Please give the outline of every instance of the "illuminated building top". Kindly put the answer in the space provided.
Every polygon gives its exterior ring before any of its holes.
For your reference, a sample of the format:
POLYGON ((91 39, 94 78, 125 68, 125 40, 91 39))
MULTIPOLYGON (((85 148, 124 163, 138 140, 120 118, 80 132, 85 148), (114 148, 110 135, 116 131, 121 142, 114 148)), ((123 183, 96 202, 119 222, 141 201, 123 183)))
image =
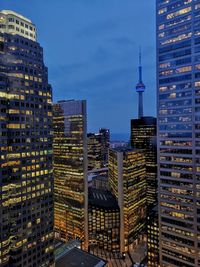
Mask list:
POLYGON ((13 11, 9 10, 1 10, 0 13, 0 32, 5 33, 7 33, 15 35, 19 35, 29 39, 33 41, 36 41, 37 39, 36 27, 35 26, 30 20, 23 16, 13 11))

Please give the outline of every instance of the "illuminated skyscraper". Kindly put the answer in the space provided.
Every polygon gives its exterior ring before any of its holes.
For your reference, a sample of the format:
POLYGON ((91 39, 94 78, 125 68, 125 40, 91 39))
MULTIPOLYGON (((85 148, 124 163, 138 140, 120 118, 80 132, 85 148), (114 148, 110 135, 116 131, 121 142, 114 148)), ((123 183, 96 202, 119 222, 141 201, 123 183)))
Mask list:
POLYGON ((0 267, 43 266, 47 267, 54 266, 53 245, 53 187, 52 164, 52 92, 51 87, 48 83, 48 72, 43 60, 43 50, 36 38, 36 29, 30 20, 10 10, 0 11, 0 131, 0 267))
POLYGON ((89 188, 88 201, 88 212, 89 220, 88 224, 90 248, 97 247, 103 249, 107 251, 118 252, 120 251, 120 239, 119 241, 120 233, 120 213, 118 203, 115 197, 111 193, 110 191, 106 190, 99 189, 93 188, 89 188))
POLYGON ((160 262, 162 267, 173 266, 178 266, 195 267, 200 266, 200 159, 200 69, 200 0, 175 0, 171 1, 161 0, 157 0, 157 79, 158 89, 157 93, 158 101, 158 154, 159 198, 160 240, 160 262))
POLYGON ((118 148, 114 149, 109 149, 109 184, 112 192, 118 200, 118 204, 120 209, 120 252, 122 253, 127 251, 131 251, 137 244, 140 237, 144 233, 146 225, 145 223, 146 215, 146 181, 145 158, 143 153, 138 150, 135 150, 127 148, 118 148))
POLYGON ((53 117, 54 139, 53 143, 54 161, 54 195, 55 207, 54 212, 56 237, 63 240, 78 239, 82 242, 83 248, 87 249, 88 236, 87 229, 88 228, 87 221, 87 198, 87 132, 86 109, 86 101, 80 101, 70 100, 68 101, 60 101, 53 106, 53 117))
POLYGON ((135 119, 131 120, 131 145, 133 148, 142 149, 145 156, 146 166, 146 171, 147 191, 147 202, 148 210, 149 210, 155 205, 157 205, 157 145, 156 134, 157 136, 156 129, 156 118, 152 117, 143 117, 139 119, 135 119))

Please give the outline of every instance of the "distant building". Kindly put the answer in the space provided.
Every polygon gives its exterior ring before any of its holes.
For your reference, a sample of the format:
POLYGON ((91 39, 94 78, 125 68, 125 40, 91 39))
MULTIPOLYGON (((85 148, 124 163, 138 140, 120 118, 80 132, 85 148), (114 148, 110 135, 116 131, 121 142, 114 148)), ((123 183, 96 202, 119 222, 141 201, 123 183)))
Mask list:
POLYGON ((139 241, 143 234, 145 230, 146 210, 146 178, 145 157, 141 151, 128 148, 118 148, 114 149, 109 149, 109 185, 113 194, 114 194, 117 199, 120 210, 120 252, 122 253, 127 251, 131 251, 139 241))
POLYGON ((99 129, 99 133, 101 136, 101 159, 103 166, 107 166, 108 164, 108 154, 110 143, 110 130, 105 128, 101 128, 99 129))
POLYGON ((88 133, 87 136, 88 155, 88 170, 98 169, 102 167, 101 154, 101 136, 98 134, 92 133, 88 133))
POLYGON ((108 190, 109 190, 108 176, 105 176, 99 175, 92 178, 92 187, 97 189, 108 190))
POLYGON ((108 177, 108 167, 103 167, 105 168, 98 169, 94 169, 90 171, 88 171, 88 186, 90 187, 94 186, 92 184, 92 180, 99 176, 108 177))
POLYGON ((29 19, 11 10, 2 10, 0 13, 0 267, 39 266, 54 266, 54 257, 53 204, 53 177, 52 154, 52 89, 48 81, 48 70, 44 63, 43 54, 43 49, 40 45, 36 37, 36 27, 29 19))
POLYGON ((128 142, 124 141, 111 141, 110 144, 110 148, 115 148, 124 147, 128 147, 128 142))
POLYGON ((53 118, 54 138, 53 142, 54 162, 54 198, 55 206, 54 213, 56 238, 64 240, 77 239, 81 240, 85 248, 87 249, 87 236, 88 238, 87 229, 87 129, 86 106, 86 101, 80 101, 70 100, 68 101, 60 101, 53 106, 53 118))
POLYGON ((118 204, 116 198, 108 191, 93 188, 89 188, 88 205, 89 223, 89 242, 91 247, 96 246, 101 249, 114 252, 120 252, 120 213, 118 204))
POLYGON ((158 212, 158 206, 155 206, 148 215, 147 218, 147 236, 148 254, 148 267, 159 267, 159 231, 158 212))
POLYGON ((156 134, 157 136, 156 129, 156 118, 152 117, 142 117, 139 119, 132 119, 131 122, 131 145, 133 148, 142 149, 145 156, 146 166, 146 170, 147 192, 147 202, 148 210, 151 210, 151 206, 152 207, 157 204, 157 145, 156 134))
POLYGON ((108 163, 108 152, 110 140, 110 133, 108 129, 101 128, 99 131, 99 133, 89 133, 87 134, 88 150, 88 170, 91 170, 106 167, 108 163))

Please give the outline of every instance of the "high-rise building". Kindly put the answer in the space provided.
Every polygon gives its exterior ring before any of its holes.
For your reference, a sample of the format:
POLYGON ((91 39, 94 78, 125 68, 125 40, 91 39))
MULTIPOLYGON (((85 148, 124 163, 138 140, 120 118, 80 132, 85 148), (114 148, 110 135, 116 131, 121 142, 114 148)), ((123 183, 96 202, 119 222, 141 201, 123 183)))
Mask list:
POLYGON ((87 134, 88 144, 88 169, 89 171, 95 169, 102 168, 108 165, 108 153, 110 141, 110 133, 109 129, 101 128, 98 133, 89 133, 87 134))
POLYGON ((157 0, 157 72, 158 130, 158 166, 159 188, 159 209, 160 231, 160 262, 162 267, 171 266, 178 266, 195 267, 200 266, 200 159, 200 123, 200 118, 199 114, 200 110, 200 52, 200 22, 199 18, 200 12, 200 0, 186 0, 182 1, 178 0, 169 1, 163 0, 157 0))
POLYGON ((133 148, 142 149, 144 153, 145 157, 146 165, 146 170, 147 192, 147 204, 148 208, 147 211, 151 209, 151 207, 152 207, 157 204, 157 143, 156 136, 157 138, 156 127, 156 118, 152 117, 142 117, 139 119, 135 119, 131 120, 131 145, 133 148))
POLYGON ((158 213, 158 206, 156 206, 150 210, 147 217, 147 244, 148 250, 147 248, 148 254, 147 252, 148 258, 148 267, 159 267, 159 232, 158 213))
POLYGON ((114 149, 109 149, 109 185, 113 194, 114 194, 117 199, 120 210, 120 252, 123 253, 128 251, 132 251, 135 247, 145 231, 146 223, 145 225, 146 213, 146 180, 145 159, 144 154, 140 150, 136 150, 128 148, 118 148, 114 149))
POLYGON ((43 50, 36 38, 36 29, 33 23, 28 19, 21 15, 9 10, 1 10, 0 15, 0 131, 0 267, 13 267, 54 266, 53 245, 54 234, 53 231, 53 187, 52 164, 52 91, 51 87, 48 83, 48 72, 43 60, 43 50))
POLYGON ((99 133, 101 136, 101 156, 102 166, 107 166, 108 164, 108 154, 110 143, 110 130, 105 128, 101 128, 99 129, 99 133))
POLYGON ((110 191, 106 190, 99 189, 93 188, 89 188, 88 201, 88 214, 89 218, 88 222, 89 236, 89 241, 91 250, 96 247, 107 251, 118 252, 120 251, 120 213, 118 203, 115 197, 110 191))
POLYGON ((53 142, 54 164, 54 203, 55 207, 54 210, 55 226, 56 238, 64 240, 79 239, 82 243, 83 248, 87 249, 88 236, 87 229, 88 228, 87 223, 87 174, 87 128, 86 105, 86 101, 68 100, 70 101, 60 101, 53 106, 53 125, 54 135, 53 142))
POLYGON ((92 133, 88 133, 87 136, 88 155, 88 169, 89 171, 95 169, 99 169, 102 167, 101 154, 101 136, 98 134, 92 133))

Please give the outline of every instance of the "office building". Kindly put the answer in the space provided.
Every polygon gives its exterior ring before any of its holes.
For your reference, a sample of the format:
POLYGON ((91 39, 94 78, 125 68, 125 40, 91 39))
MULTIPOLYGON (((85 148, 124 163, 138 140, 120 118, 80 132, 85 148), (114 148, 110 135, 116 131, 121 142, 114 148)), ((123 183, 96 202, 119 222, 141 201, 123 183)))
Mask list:
POLYGON ((200 188, 199 184, 200 178, 200 128, 199 124, 200 118, 199 114, 200 108, 200 36, 199 18, 200 12, 200 0, 173 1, 157 0, 157 69, 158 133, 158 166, 159 188, 159 209, 160 231, 160 263, 162 267, 171 266, 178 266, 195 267, 200 266, 200 188))
POLYGON ((98 169, 101 168, 102 164, 101 157, 101 136, 98 134, 93 133, 89 133, 87 134, 88 156, 88 170, 98 169))
POLYGON ((56 238, 63 240, 79 239, 82 243, 82 248, 87 249, 88 236, 87 231, 87 129, 86 106, 86 101, 68 100, 70 101, 60 101, 53 106, 53 125, 54 135, 53 142, 54 164, 54 196, 55 206, 54 213, 56 238))
POLYGON ((88 168, 89 172, 91 170, 102 168, 107 166, 108 164, 108 153, 110 141, 110 133, 109 129, 101 128, 100 128, 98 133, 88 133, 87 138, 88 136, 88 168))
POLYGON ((94 188, 89 188, 88 203, 88 214, 89 218, 88 222, 89 236, 90 249, 97 248, 112 252, 120 252, 120 213, 118 204, 116 198, 112 194, 112 193, 107 190, 98 189, 94 188))
POLYGON ((156 118, 152 117, 142 117, 139 119, 135 119, 131 120, 131 145, 133 148, 142 149, 145 156, 146 166, 146 171, 147 191, 147 212, 149 209, 150 211, 153 206, 157 204, 157 142, 156 137, 157 139, 156 126, 156 118))
POLYGON ((128 148, 118 148, 114 149, 109 149, 109 185, 113 194, 114 194, 117 199, 120 210, 120 252, 123 253, 128 251, 132 251, 141 239, 142 241, 142 236, 145 231, 146 207, 146 179, 145 158, 143 154, 140 150, 136 150, 128 148))
POLYGON ((43 50, 36 38, 36 29, 34 25, 30 20, 19 14, 9 10, 1 10, 0 15, 0 125, 0 241, 0 267, 13 267, 54 266, 53 245, 54 234, 53 231, 53 187, 52 164, 52 91, 51 87, 48 83, 48 71, 44 63, 43 56, 43 50))
POLYGON ((147 242, 148 250, 147 248, 148 254, 148 267, 159 267, 159 232, 158 213, 158 206, 155 206, 149 213, 147 217, 147 242))
POLYGON ((101 136, 101 155, 102 167, 104 167, 108 165, 108 154, 110 143, 110 130, 105 128, 101 128, 99 129, 99 133, 101 136))

